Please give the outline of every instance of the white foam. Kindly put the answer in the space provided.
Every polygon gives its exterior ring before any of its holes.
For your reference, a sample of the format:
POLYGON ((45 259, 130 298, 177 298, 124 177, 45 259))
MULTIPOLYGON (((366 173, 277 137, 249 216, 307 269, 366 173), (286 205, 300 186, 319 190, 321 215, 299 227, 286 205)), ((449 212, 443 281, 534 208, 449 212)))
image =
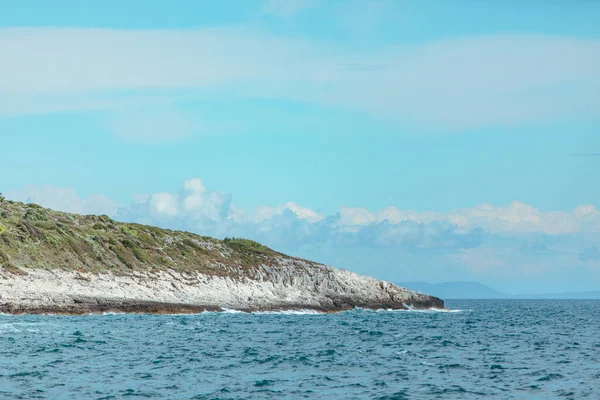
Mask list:
POLYGON ((419 309, 411 308, 407 307, 407 309, 381 309, 373 310, 357 309, 357 311, 368 311, 380 313, 404 313, 408 312, 413 313, 455 313, 468 312, 473 310, 451 309, 443 309, 435 308, 423 309, 419 309))
POLYGON ((247 314, 246 312, 234 309, 224 308, 222 308, 222 311, 206 311, 203 313, 215 313, 234 314, 247 314))
POLYGON ((442 309, 432 308, 430 309, 416 309, 398 310, 401 311, 409 312, 426 313, 455 313, 468 312, 473 310, 452 309, 442 309))
POLYGON ((263 315, 273 315, 271 314, 280 315, 320 315, 325 314, 325 313, 314 310, 283 310, 279 311, 260 311, 252 312, 252 314, 263 315))
POLYGON ((308 309, 304 310, 280 310, 258 311, 254 311, 250 312, 242 311, 234 309, 226 308, 222 308, 222 311, 207 311, 203 313, 218 313, 231 314, 266 315, 320 315, 325 313, 313 310, 308 309))

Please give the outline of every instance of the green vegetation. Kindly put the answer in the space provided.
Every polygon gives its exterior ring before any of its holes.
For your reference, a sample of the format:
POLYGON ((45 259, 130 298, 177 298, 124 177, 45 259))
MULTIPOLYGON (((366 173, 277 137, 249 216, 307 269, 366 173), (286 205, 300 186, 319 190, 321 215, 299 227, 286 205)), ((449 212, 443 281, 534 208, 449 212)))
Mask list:
POLYGON ((259 254, 272 255, 274 254, 273 250, 255 241, 247 239, 239 238, 231 238, 227 237, 222 241, 230 247, 242 251, 247 251, 257 253, 259 254))
POLYGON ((138 232, 129 225, 122 225, 119 227, 121 231, 123 234, 131 236, 136 237, 138 236, 138 232))
POLYGON ((109 272, 127 274, 137 271, 155 271, 169 269, 184 272, 200 272, 214 275, 229 276, 238 274, 244 270, 254 269, 261 265, 273 267, 278 265, 278 257, 287 257, 251 240, 238 238, 226 238, 222 241, 185 232, 174 231, 136 224, 119 223, 106 216, 84 216, 53 211, 34 204, 25 204, 17 202, 0 201, 0 270, 16 273, 22 268, 65 269, 92 272, 109 272))

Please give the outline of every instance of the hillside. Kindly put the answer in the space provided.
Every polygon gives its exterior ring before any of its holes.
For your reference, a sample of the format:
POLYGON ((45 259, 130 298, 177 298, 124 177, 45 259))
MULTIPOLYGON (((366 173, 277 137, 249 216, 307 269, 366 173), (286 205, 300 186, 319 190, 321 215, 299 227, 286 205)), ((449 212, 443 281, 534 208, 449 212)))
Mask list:
POLYGON ((111 272, 117 274, 125 274, 137 271, 150 271, 166 269, 182 272, 198 272, 221 276, 229 276, 240 269, 251 270, 259 265, 273 266, 277 257, 286 257, 250 240, 238 239, 222 241, 185 232, 174 231, 135 224, 118 223, 106 216, 83 216, 53 211, 36 205, 4 201, 0 203, 0 261, 6 270, 19 274, 20 268, 62 269, 83 272, 111 272))
POLYGON ((26 312, 78 313, 108 311, 156 312, 193 312, 209 309, 233 308, 245 310, 306 309, 336 311, 362 307, 369 308, 444 307, 441 300, 347 271, 284 255, 250 240, 240 239, 219 240, 189 233, 133 224, 119 223, 106 216, 82 216, 49 210, 34 204, 25 204, 1 199, 0 204, 0 312, 17 313, 26 312))

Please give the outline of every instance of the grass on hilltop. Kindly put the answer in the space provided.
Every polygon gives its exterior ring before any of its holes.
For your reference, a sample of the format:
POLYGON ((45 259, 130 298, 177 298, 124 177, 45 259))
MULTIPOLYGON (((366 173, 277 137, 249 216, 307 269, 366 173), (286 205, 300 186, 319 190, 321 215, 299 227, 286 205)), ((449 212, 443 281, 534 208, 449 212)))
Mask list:
POLYGON ((280 257, 287 257, 251 240, 239 238, 227 238, 220 240, 187 232, 175 231, 137 224, 120 223, 106 216, 80 215, 54 211, 35 204, 27 204, 5 200, 0 194, 0 268, 6 271, 16 271, 22 268, 64 269, 85 272, 131 273, 135 271, 157 271, 170 269, 183 272, 199 272, 213 275, 234 276, 244 270, 256 268, 260 265, 276 266, 280 257))

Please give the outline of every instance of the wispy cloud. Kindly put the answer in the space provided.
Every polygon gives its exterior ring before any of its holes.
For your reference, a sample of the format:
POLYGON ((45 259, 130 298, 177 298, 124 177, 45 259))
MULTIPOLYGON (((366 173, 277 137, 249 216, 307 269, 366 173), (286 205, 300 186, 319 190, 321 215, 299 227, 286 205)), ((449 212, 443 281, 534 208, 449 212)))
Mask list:
POLYGON ((393 46, 351 50, 339 44, 281 37, 234 27, 183 31, 163 30, 124 30, 69 28, 20 28, 0 29, 0 47, 7 62, 0 65, 0 116, 51 111, 110 108, 112 102, 125 102, 124 93, 159 94, 166 89, 175 96, 191 89, 215 93, 226 98, 268 98, 303 101, 330 107, 341 107, 384 116, 396 121, 427 126, 440 125, 452 128, 469 128, 492 124, 512 124, 531 121, 545 121, 563 118, 600 118, 600 41, 529 35, 506 35, 449 39, 415 46, 393 46))

